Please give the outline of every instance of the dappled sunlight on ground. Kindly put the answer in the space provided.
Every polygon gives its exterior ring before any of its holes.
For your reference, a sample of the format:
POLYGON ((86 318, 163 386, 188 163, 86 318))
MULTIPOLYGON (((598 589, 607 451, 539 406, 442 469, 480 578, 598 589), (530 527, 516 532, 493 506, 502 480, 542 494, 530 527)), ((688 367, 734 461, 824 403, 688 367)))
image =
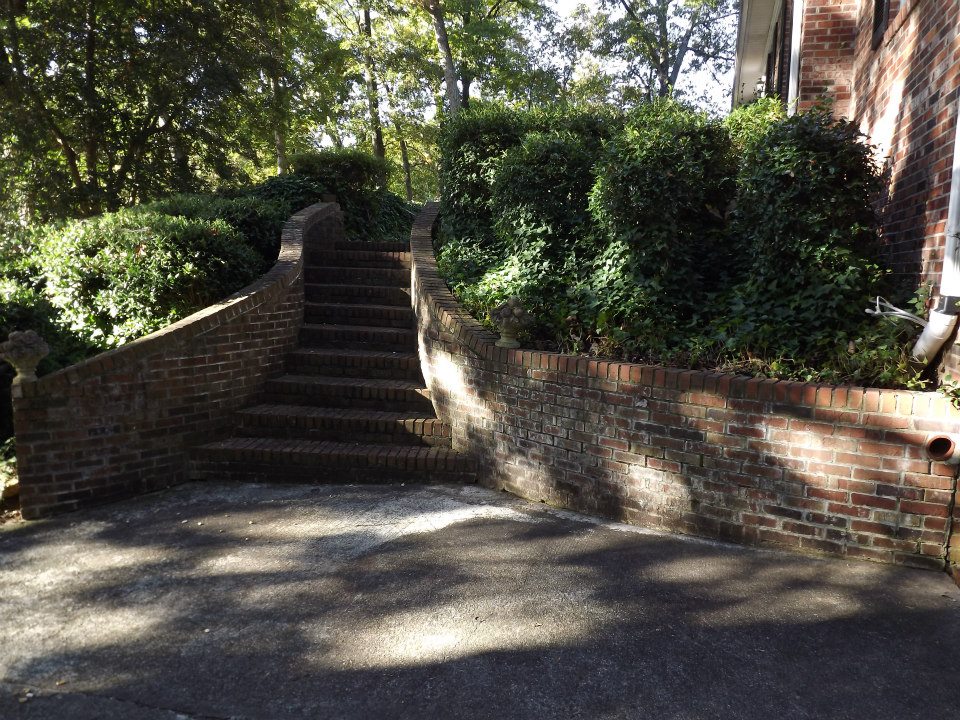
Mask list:
MULTIPOLYGON (((539 506, 477 487, 323 487, 196 484, 0 534, 0 613, 19 622, 0 626, 0 682, 33 688, 57 708, 105 699, 197 717, 293 718, 312 717, 661 717, 824 717, 827 708, 857 708, 859 714, 836 717, 937 717, 952 702, 948 676, 960 661, 960 593, 943 575, 868 564, 818 560, 654 533, 539 506), (898 663, 889 662, 890 647, 898 647, 898 663)), ((12 716, 0 691, 0 717, 12 716)))

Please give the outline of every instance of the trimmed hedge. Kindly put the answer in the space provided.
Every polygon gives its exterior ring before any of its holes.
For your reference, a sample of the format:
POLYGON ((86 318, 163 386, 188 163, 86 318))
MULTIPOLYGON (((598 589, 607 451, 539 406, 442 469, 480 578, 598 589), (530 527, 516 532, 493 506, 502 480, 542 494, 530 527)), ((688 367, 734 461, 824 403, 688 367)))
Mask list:
POLYGON ((608 113, 527 112, 488 106, 463 112, 443 126, 441 134, 443 207, 437 242, 439 268, 467 309, 490 324, 489 312, 508 297, 518 296, 532 315, 527 341, 535 346, 672 365, 739 371, 774 377, 915 387, 925 384, 907 360, 913 327, 864 315, 869 298, 887 292, 886 270, 877 263, 879 223, 872 205, 882 187, 880 173, 855 127, 820 110, 787 118, 780 102, 769 98, 734 112, 722 123, 669 98, 644 105, 624 118, 608 113))
POLYGON ((389 166, 386 161, 353 149, 327 149, 320 151, 298 154, 291 157, 292 178, 307 178, 328 193, 335 195, 344 213, 344 225, 348 238, 359 241, 394 240, 402 241, 408 238, 415 213, 413 206, 386 189, 389 181, 389 166))
POLYGON ((222 220, 198 220, 137 208, 72 222, 46 235, 40 247, 46 295, 59 310, 60 321, 85 340, 99 347, 114 347, 165 326, 229 294, 253 280, 261 272, 262 260, 239 232, 222 220))
POLYGON ((737 259, 732 245, 724 242, 725 218, 736 191, 734 159, 727 132, 719 122, 671 100, 661 100, 642 106, 630 115, 622 132, 607 144, 597 170, 597 180, 589 198, 593 216, 618 253, 629 253, 630 276, 662 311, 686 319, 703 300, 703 294, 721 283, 737 259))

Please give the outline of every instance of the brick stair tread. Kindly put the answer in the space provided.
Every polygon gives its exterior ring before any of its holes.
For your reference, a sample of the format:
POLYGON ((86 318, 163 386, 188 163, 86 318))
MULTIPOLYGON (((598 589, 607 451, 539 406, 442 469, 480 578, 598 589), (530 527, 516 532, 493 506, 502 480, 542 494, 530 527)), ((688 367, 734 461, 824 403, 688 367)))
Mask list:
POLYGON ((373 332, 394 334, 415 337, 416 331, 411 328, 400 328, 388 326, 358 325, 351 325, 335 323, 303 323, 301 327, 304 329, 317 330, 334 330, 358 333, 368 333, 373 332))
POLYGON ((426 412, 409 411, 403 412, 377 410, 349 409, 264 403, 246 408, 239 413, 243 416, 264 416, 299 417, 323 420, 367 421, 374 424, 386 425, 397 424, 412 428, 416 423, 443 423, 436 416, 426 412))
POLYGON ((310 308, 329 310, 340 310, 355 309, 367 311, 380 311, 387 312, 408 311, 412 314, 413 311, 411 307, 374 303, 338 302, 306 301, 305 305, 310 308))
MULTIPOLYGON (((389 285, 365 285, 334 283, 305 283, 305 296, 312 298, 348 298, 359 301, 375 298, 382 304, 388 304, 392 307, 410 307, 410 290, 409 286, 389 285)), ((319 303, 322 300, 311 300, 319 303)))
POLYGON ((326 267, 332 265, 355 268, 377 268, 409 270, 413 258, 409 251, 396 252, 363 250, 350 248, 351 249, 319 250, 310 250, 307 254, 307 267, 326 267))
POLYGON ((378 241, 370 242, 343 240, 339 240, 334 243, 335 250, 356 251, 400 252, 409 252, 410 248, 409 241, 378 241))
POLYGON ((302 323, 299 334, 300 347, 313 348, 356 349, 387 351, 395 348, 411 353, 416 347, 416 331, 411 328, 376 325, 351 325, 332 323, 302 323))
POLYGON ((331 376, 317 375, 286 374, 268 381, 270 385, 278 385, 289 384, 325 386, 333 385, 347 387, 360 387, 395 390, 411 390, 426 395, 428 391, 423 382, 393 379, 331 376))
POLYGON ((411 361, 418 360, 418 356, 415 352, 363 349, 350 349, 303 347, 290 352, 290 356, 325 357, 346 359, 350 358, 357 358, 365 360, 388 360, 411 361))
POLYGON ((286 370, 288 374, 303 375, 317 375, 351 377, 357 376, 366 377, 412 379, 422 379, 419 357, 416 353, 400 351, 342 348, 308 347, 300 348, 289 353, 286 358, 286 370))
MULTIPOLYGON (((371 266, 354 267, 338 265, 318 265, 305 267, 310 284, 330 284, 316 281, 315 276, 329 273, 337 278, 349 278, 355 276, 361 278, 362 282, 347 283, 352 284, 369 285, 375 287, 391 287, 400 286, 405 282, 409 282, 410 270, 401 268, 369 267, 371 266)), ((324 277, 320 280, 332 279, 324 277)))
POLYGON ((400 469, 439 469, 454 470, 471 468, 474 463, 472 458, 449 448, 405 445, 358 443, 348 443, 320 440, 232 437, 227 439, 199 446, 197 450, 199 455, 221 455, 256 462, 288 462, 298 465, 322 465, 327 464, 351 467, 394 467, 400 469))

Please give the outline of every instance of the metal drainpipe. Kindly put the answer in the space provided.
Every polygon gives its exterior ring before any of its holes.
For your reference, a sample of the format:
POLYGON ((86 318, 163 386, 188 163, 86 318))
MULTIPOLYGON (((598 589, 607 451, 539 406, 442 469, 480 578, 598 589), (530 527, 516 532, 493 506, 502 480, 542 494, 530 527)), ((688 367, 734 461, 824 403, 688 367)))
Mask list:
POLYGON ((938 295, 935 305, 931 308, 927 325, 913 348, 912 355, 914 359, 928 365, 938 353, 952 333, 957 323, 960 310, 960 100, 958 100, 951 185, 946 230, 946 238, 942 270, 938 295))
POLYGON ((799 91, 802 29, 805 4, 805 0, 794 0, 792 22, 790 68, 787 104, 788 115, 794 115, 797 111, 799 103, 799 91))

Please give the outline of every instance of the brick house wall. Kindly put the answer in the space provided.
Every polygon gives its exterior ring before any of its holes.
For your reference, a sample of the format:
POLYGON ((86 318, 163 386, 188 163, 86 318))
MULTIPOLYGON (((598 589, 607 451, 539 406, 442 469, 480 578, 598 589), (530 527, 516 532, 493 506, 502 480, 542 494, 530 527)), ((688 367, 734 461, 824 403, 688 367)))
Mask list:
MULTIPOLYGON (((874 33, 875 0, 806 0, 801 48, 799 108, 803 110, 826 98, 832 102, 836 114, 856 121, 870 142, 877 146, 877 156, 890 180, 882 208, 887 260, 896 273, 900 286, 911 291, 925 282, 936 289, 942 271, 953 152, 960 101, 960 0, 890 0, 888 18, 882 33, 874 33)), ((945 358, 945 369, 960 375, 960 349, 954 345, 945 358)))
POLYGON ((295 345, 304 309, 303 276, 303 243, 319 242, 326 234, 339 232, 341 224, 338 206, 330 203, 314 205, 294 215, 284 226, 279 260, 267 274, 229 298, 146 337, 56 373, 15 386, 13 402, 23 517, 34 518, 168 486, 186 479, 189 447, 211 440, 231 425, 231 415, 259 393, 268 378, 281 372, 284 355, 295 345))
POLYGON ((862 0, 805 0, 801 46, 801 62, 798 107, 801 111, 808 109, 824 98, 829 98, 837 115, 850 117, 853 106, 853 78, 854 50, 858 34, 857 24, 858 6, 870 5, 872 11, 872 0, 865 4, 862 0))
POLYGON ((930 433, 958 431, 960 414, 939 394, 805 384, 604 361, 552 353, 496 348, 496 337, 460 307, 437 272, 431 232, 439 208, 432 203, 418 217, 410 240, 413 263, 412 292, 423 372, 439 417, 451 424, 454 448, 477 456, 480 482, 537 501, 650 527, 762 545, 931 568, 943 568, 951 552, 953 564, 960 565, 960 533, 950 542, 951 528, 960 527, 955 467, 930 461, 922 449, 930 433))

